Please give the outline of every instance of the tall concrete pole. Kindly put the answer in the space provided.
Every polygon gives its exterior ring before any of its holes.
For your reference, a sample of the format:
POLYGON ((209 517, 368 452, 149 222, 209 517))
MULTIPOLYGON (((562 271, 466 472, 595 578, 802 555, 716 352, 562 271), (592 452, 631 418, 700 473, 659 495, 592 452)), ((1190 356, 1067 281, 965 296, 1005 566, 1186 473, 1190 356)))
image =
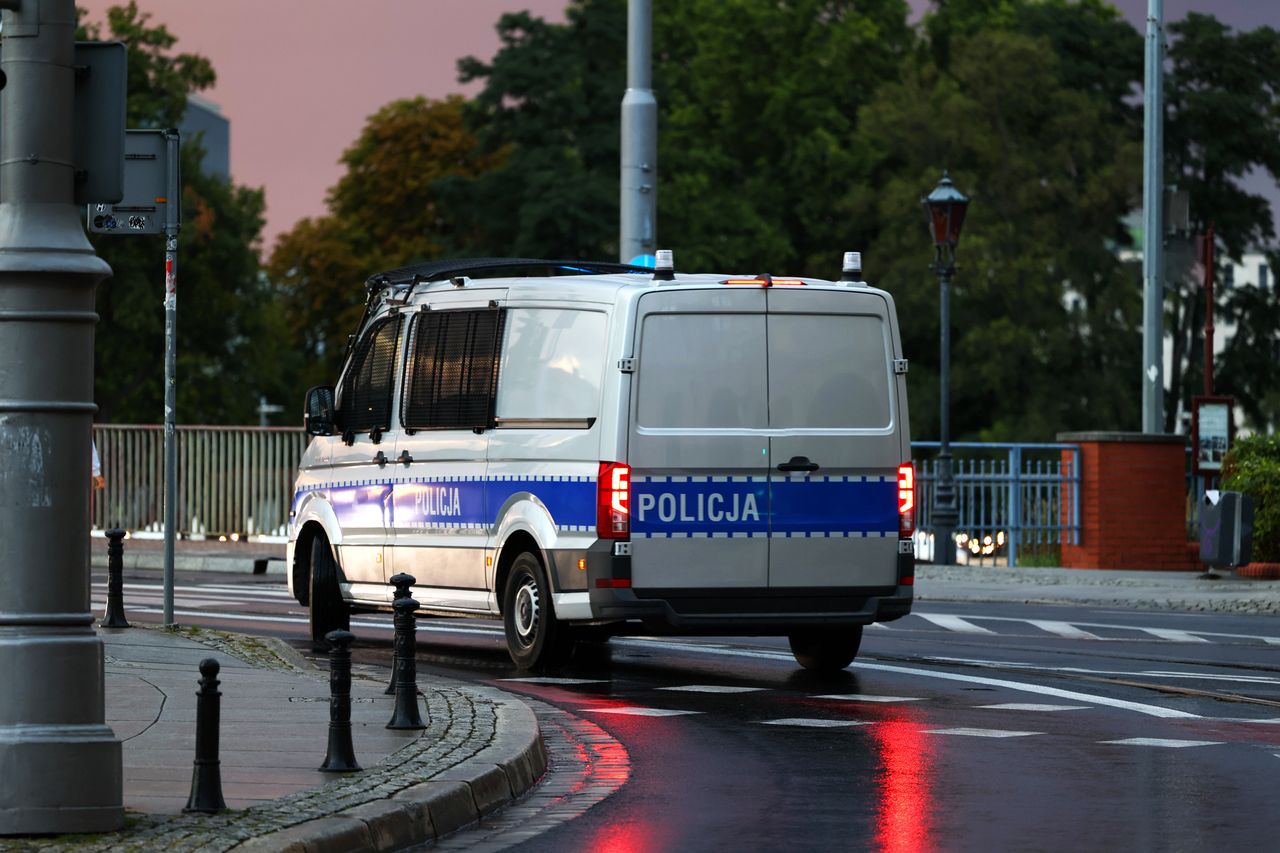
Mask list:
POLYGON ((95 287, 111 270, 87 241, 73 197, 74 0, 0 0, 3 10, 0 111, 0 590, 0 835, 113 830, 123 826, 121 745, 104 721, 104 653, 90 614, 89 538, 90 438, 93 404, 95 287))
POLYGON ((639 256, 655 254, 656 249, 657 121, 657 103, 652 91, 651 57, 652 47, 652 9, 650 0, 629 0, 628 27, 627 87, 621 106, 621 203, 619 257, 622 262, 630 262, 639 256))
POLYGON ((1163 0, 1148 0, 1144 104, 1144 202, 1143 257, 1144 299, 1142 390, 1142 430, 1146 433, 1163 433, 1164 406, 1163 375, 1163 334, 1164 228, 1163 205, 1163 0))
POLYGON ((178 257, 177 253, 180 224, 181 190, 179 178, 180 152, 180 136, 175 128, 166 131, 166 194, 164 231, 166 244, 165 261, 165 358, 164 381, 164 461, 165 476, 164 507, 165 529, 164 537, 163 614, 164 623, 168 628, 175 625, 174 607, 177 468, 176 415, 176 313, 178 257))

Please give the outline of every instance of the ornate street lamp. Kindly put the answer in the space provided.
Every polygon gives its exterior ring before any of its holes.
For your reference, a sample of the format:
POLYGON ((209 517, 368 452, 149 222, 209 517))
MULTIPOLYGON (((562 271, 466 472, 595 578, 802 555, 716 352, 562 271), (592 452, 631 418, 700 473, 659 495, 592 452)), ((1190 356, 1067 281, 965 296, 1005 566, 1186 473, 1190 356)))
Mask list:
POLYGON ((933 508, 934 530, 934 563, 953 565, 956 559, 954 531, 959 519, 950 446, 949 402, 950 366, 950 326, 949 281, 955 270, 955 251, 970 198, 958 191, 945 171, 943 177, 931 193, 922 202, 928 213, 930 229, 935 248, 934 269, 940 280, 940 441, 933 508))

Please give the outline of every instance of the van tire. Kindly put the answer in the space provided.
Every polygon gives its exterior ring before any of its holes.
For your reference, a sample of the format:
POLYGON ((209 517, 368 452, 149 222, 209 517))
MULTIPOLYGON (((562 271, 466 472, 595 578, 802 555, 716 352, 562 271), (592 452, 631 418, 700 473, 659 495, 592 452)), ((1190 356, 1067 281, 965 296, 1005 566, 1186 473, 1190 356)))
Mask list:
POLYGON ((331 547, 324 533, 317 533, 312 541, 310 560, 309 620, 313 650, 326 651, 329 647, 324 635, 334 630, 350 630, 350 611, 348 605, 343 601, 338 583, 338 567, 331 547))
POLYGON ((824 629, 807 629, 789 634, 790 648, 797 662, 805 669, 821 672, 833 672, 845 669, 854 659, 859 649, 864 626, 858 625, 850 628, 824 629))
POLYGON ((503 594, 503 621, 508 650, 512 660, 521 670, 550 667, 565 662, 572 651, 572 639, 566 626, 556 620, 548 586, 542 566, 536 555, 526 551, 517 555, 512 563, 503 594))

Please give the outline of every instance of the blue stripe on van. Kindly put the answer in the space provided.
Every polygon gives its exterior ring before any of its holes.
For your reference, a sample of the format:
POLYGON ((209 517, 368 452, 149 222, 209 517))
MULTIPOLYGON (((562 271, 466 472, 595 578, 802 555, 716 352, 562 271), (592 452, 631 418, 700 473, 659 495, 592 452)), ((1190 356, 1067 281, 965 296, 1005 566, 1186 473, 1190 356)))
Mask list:
POLYGON ((546 508, 556 526, 563 529, 594 530, 596 523, 596 478, 564 476, 522 477, 504 476, 492 478, 439 478, 427 480, 365 481, 340 482, 301 489, 294 494, 293 507, 296 512, 304 495, 319 491, 328 492, 328 499, 341 526, 371 528, 383 525, 383 512, 392 525, 427 528, 465 528, 488 529, 494 526, 497 514, 510 498, 521 493, 530 494, 546 508))

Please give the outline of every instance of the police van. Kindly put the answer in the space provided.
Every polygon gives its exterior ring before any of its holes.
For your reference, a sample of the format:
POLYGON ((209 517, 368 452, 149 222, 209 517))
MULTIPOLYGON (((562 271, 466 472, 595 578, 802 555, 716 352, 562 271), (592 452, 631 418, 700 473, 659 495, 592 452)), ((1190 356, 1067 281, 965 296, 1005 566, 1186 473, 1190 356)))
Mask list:
POLYGON ((841 280, 675 273, 669 252, 660 252, 656 269, 595 262, 494 259, 440 261, 384 272, 369 278, 366 310, 336 387, 312 388, 305 401, 306 431, 313 437, 301 461, 291 508, 288 571, 291 593, 309 609, 313 641, 349 623, 350 612, 390 610, 397 573, 414 577, 413 596, 427 613, 501 617, 511 657, 522 668, 542 667, 564 659, 577 641, 627 634, 786 635, 801 666, 823 670, 842 668, 854 660, 864 625, 907 615, 913 592, 914 475, 910 455, 904 359, 892 296, 859 280, 857 253, 848 253, 841 280))

